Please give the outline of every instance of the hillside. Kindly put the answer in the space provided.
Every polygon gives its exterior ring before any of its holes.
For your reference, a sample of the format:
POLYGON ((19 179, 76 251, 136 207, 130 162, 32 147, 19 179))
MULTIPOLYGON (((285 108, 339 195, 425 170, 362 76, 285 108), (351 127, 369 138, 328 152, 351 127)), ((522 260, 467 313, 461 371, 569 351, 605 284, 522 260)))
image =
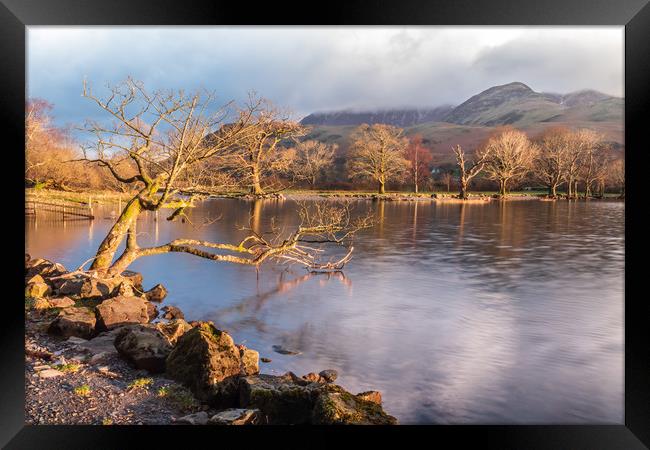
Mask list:
POLYGON ((307 138, 340 145, 341 157, 347 152, 349 133, 361 123, 387 123, 404 128, 407 136, 420 134, 439 162, 451 161, 451 146, 458 144, 470 149, 475 147, 499 126, 510 125, 522 130, 532 137, 551 126, 565 126, 571 128, 588 128, 603 133, 615 148, 622 148, 624 140, 623 123, 624 100, 591 90, 583 90, 566 94, 539 93, 522 83, 516 82, 490 88, 474 96, 457 106, 426 109, 412 109, 386 110, 374 112, 354 112, 348 111, 311 114, 303 119, 302 123, 312 128, 307 138))

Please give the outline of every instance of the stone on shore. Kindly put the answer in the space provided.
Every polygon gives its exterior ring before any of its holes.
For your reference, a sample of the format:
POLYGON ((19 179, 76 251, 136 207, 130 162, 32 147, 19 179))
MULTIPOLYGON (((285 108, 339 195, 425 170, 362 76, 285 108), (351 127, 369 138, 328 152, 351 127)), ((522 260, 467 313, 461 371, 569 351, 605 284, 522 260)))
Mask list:
POLYGON ((319 425, 393 425, 397 424, 397 420, 393 417, 385 413, 380 405, 374 402, 362 399, 348 392, 336 385, 325 385, 326 387, 317 400, 312 415, 312 423, 319 425))
POLYGON ((338 373, 336 370, 332 369, 326 369, 320 372, 319 371, 319 375, 327 381, 325 382, 331 382, 335 381, 338 377, 338 373))
POLYGON ((259 373, 259 352, 248 348, 243 345, 238 346, 240 352, 241 364, 241 374, 245 376, 252 375, 259 373))
POLYGON ((62 265, 45 259, 37 258, 35 259, 31 259, 26 262, 25 273, 26 278, 31 278, 37 275, 41 275, 45 279, 65 274, 68 270, 62 265))
POLYGON ((188 331, 192 329, 192 326, 183 319, 175 319, 167 323, 160 322, 155 324, 156 329, 164 335, 169 341, 173 345, 175 345, 178 339, 184 334, 188 331))
POLYGON ((217 329, 212 323, 203 323, 182 334, 166 361, 167 375, 188 387, 197 398, 213 406, 222 407, 236 406, 238 397, 238 379, 241 368, 240 353, 229 334, 217 329))
POLYGON ((95 334, 96 317, 92 309, 85 307, 69 307, 61 310, 55 320, 49 325, 48 332, 52 334, 59 335, 65 337, 69 337, 73 336, 88 339, 92 338, 95 334))
POLYGON ((258 424, 260 411, 256 409, 229 408, 214 415, 209 419, 208 423, 214 425, 253 425, 258 424))
MULTIPOLYGON (((48 296, 51 292, 50 286, 43 281, 34 281, 27 284, 25 288, 25 296, 32 298, 42 298, 48 296)), ((38 276, 32 278, 38 277, 42 280, 42 277, 38 276)))
POLYGON ((176 420, 176 423, 194 425, 207 425, 209 418, 207 412, 201 411, 196 413, 187 415, 180 418, 176 420))
POLYGON ((165 319, 171 320, 172 319, 184 319, 184 315, 182 311, 177 307, 173 306, 164 306, 162 309, 163 313, 162 318, 165 319))
POLYGON ((131 286, 132 284, 139 292, 144 292, 143 285, 143 278, 141 274, 137 272, 126 270, 121 273, 121 278, 125 279, 131 282, 131 286))
POLYGON ((303 424, 310 423, 312 412, 319 394, 319 385, 315 383, 308 383, 303 386, 296 384, 289 374, 278 376, 261 374, 240 378, 240 407, 251 409, 260 409, 264 424, 303 424))
POLYGON ((161 284, 158 284, 152 288, 148 291, 145 292, 145 297, 148 301, 157 302, 162 302, 168 293, 167 289, 161 284))
POLYGON ((378 391, 366 391, 356 394, 356 396, 361 399, 368 401, 381 405, 382 401, 382 397, 380 392, 378 391))
POLYGON ((50 303, 51 307, 60 308, 67 308, 75 305, 75 302, 71 299, 67 297, 59 297, 57 298, 49 298, 48 301, 50 303))
POLYGON ((106 330, 110 330, 123 325, 134 324, 143 324, 148 323, 157 317, 157 308, 151 303, 140 297, 134 297, 118 296, 104 301, 96 307, 97 325, 97 329, 102 331, 106 330))
POLYGON ((38 372, 39 377, 44 378, 51 378, 58 377, 64 375, 64 373, 55 369, 48 369, 42 370, 38 372))
POLYGON ((172 346, 167 338, 159 331, 155 328, 141 325, 134 325, 122 328, 115 338, 114 345, 120 355, 138 369, 144 369, 154 373, 160 373, 165 371, 165 362, 167 357, 172 350, 172 346))

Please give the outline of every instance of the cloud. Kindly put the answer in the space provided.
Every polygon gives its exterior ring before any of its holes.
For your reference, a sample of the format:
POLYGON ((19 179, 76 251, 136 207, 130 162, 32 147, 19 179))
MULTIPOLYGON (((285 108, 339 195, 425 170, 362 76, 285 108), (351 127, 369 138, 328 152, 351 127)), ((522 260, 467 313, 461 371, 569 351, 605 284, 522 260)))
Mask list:
POLYGON ((97 117, 97 109, 80 95, 84 76, 99 90, 105 83, 115 83, 130 75, 144 82, 148 88, 205 88, 215 91, 222 101, 242 100, 251 89, 294 111, 297 117, 316 111, 349 108, 425 107, 460 103, 473 94, 497 84, 520 80, 537 90, 560 92, 590 88, 616 95, 623 93, 623 27, 548 27, 542 28, 500 27, 28 27, 28 96, 45 98, 53 102, 59 122, 81 123, 85 117, 97 117))

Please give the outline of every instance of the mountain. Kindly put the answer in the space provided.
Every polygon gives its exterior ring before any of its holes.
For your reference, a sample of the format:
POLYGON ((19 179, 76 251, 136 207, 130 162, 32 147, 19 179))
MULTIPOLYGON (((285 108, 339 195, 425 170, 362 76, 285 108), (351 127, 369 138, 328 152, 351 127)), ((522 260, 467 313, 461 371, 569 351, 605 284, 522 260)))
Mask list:
POLYGON ((312 113, 301 120, 302 125, 315 125, 338 126, 368 124, 385 123, 401 127, 406 127, 428 122, 435 122, 443 120, 446 116, 453 108, 453 106, 448 105, 427 109, 393 109, 373 111, 353 111, 349 110, 343 111, 312 113))
POLYGON ((307 116, 300 122, 305 125, 328 126, 342 126, 381 123, 402 127, 408 127, 430 122, 444 122, 461 125, 497 126, 502 125, 524 126, 542 122, 561 122, 567 119, 574 121, 591 121, 622 120, 623 106, 623 99, 614 97, 592 90, 583 90, 566 94, 542 93, 536 92, 524 83, 514 82, 507 84, 493 87, 473 96, 456 107, 448 106, 419 109, 388 109, 373 111, 341 111, 314 113, 307 116))
POLYGON ((306 138, 339 145, 341 157, 347 152, 348 138, 355 127, 363 123, 386 123, 404 128, 407 136, 422 134, 425 143, 441 162, 451 158, 451 146, 457 144, 469 149, 474 148, 499 126, 510 125, 522 130, 532 137, 551 126, 564 126, 570 128, 589 128, 604 134, 606 139, 616 148, 622 148, 624 144, 623 119, 624 99, 591 90, 582 90, 565 94, 536 92, 524 83, 515 82, 492 87, 471 97, 456 107, 445 106, 436 108, 401 109, 359 112, 345 111, 309 114, 300 122, 312 128, 306 138))
POLYGON ((623 106, 623 100, 592 90, 584 90, 566 94, 541 93, 533 91, 529 86, 519 82, 515 82, 490 88, 470 98, 453 109, 448 115, 444 117, 442 121, 463 125, 473 125, 494 126, 505 125, 524 126, 541 122, 561 122, 568 118, 574 121, 597 121, 605 119, 622 120, 623 106))

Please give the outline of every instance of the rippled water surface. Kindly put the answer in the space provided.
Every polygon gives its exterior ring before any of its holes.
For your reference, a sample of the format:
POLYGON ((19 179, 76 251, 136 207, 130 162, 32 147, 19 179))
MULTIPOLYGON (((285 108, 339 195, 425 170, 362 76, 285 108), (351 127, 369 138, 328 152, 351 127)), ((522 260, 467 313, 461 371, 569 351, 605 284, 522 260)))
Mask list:
MULTIPOLYGON (((307 275, 303 269, 265 265, 257 275, 254 268, 213 262, 182 254, 154 256, 136 261, 131 268, 144 273, 146 289, 161 281, 171 291, 164 303, 180 306, 189 320, 208 319, 230 332, 234 338, 273 360, 261 366, 265 373, 283 373, 288 370, 301 374, 328 368, 338 369, 340 384, 354 392, 374 389, 382 391, 385 409, 404 423, 623 423, 624 204, 617 202, 557 202, 515 201, 476 205, 357 201, 354 208, 358 214, 371 209, 378 224, 356 236, 354 257, 343 275, 307 275), (293 356, 274 353, 273 344, 302 352, 293 356)), ((268 229, 273 217, 278 225, 289 227, 297 221, 295 202, 210 200, 190 212, 191 223, 178 223, 147 216, 139 223, 141 245, 166 242, 179 236, 234 243, 246 233, 237 227, 251 226, 259 230, 268 229), (217 216, 221 219, 208 226, 198 225, 217 216)), ((114 207, 104 206, 94 222, 61 222, 42 216, 27 219, 27 252, 61 262, 72 269, 91 257, 110 226, 114 207)))

